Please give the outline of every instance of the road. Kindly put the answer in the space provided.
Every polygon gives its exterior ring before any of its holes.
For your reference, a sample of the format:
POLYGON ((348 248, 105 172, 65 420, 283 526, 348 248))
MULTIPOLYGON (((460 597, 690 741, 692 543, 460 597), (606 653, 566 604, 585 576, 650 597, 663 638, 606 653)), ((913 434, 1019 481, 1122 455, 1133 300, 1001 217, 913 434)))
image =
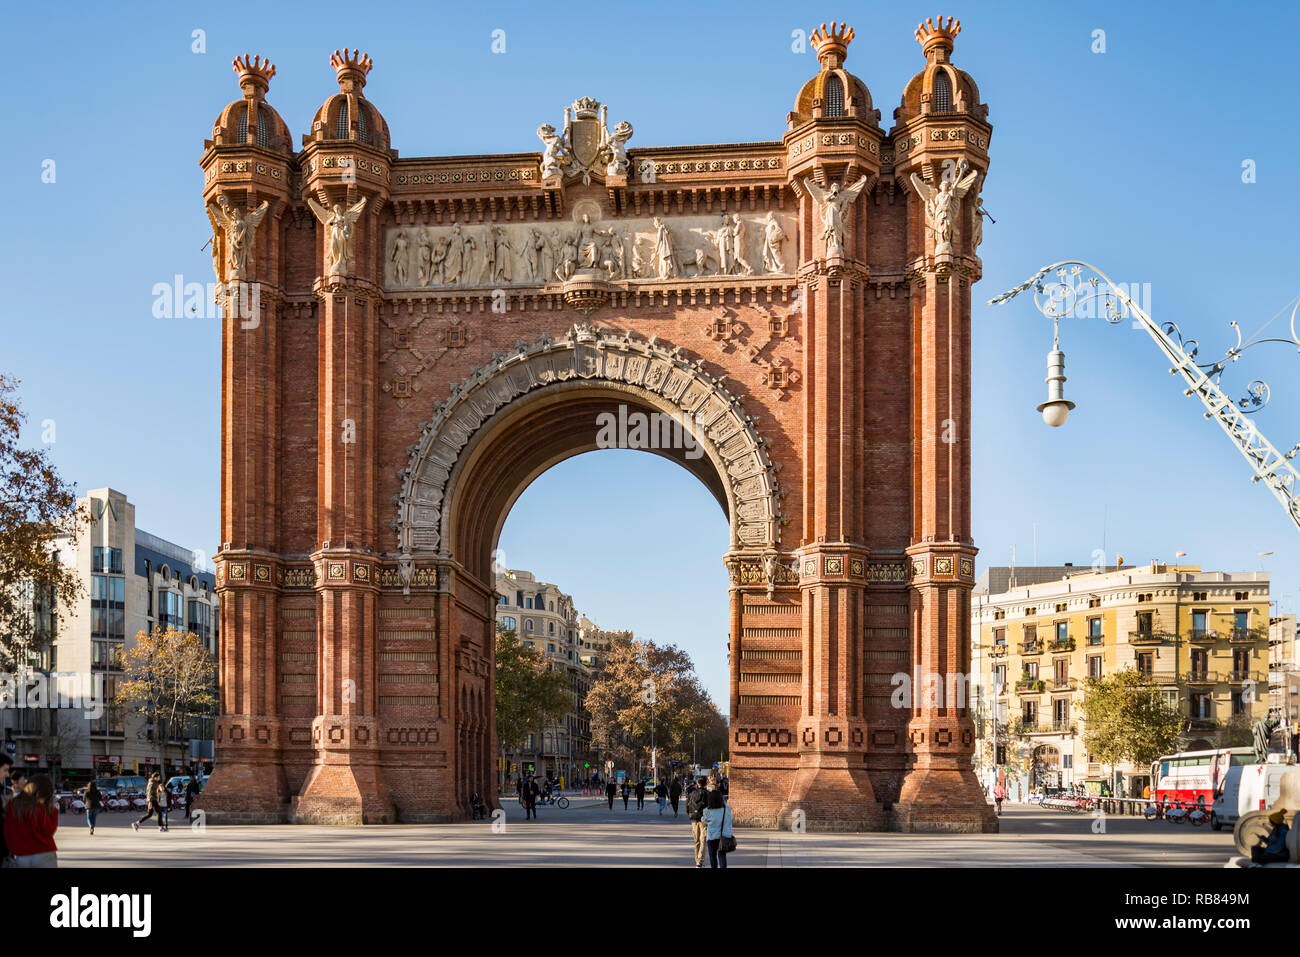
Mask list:
MULTIPOLYGON (((693 860, 691 833, 684 810, 676 820, 648 800, 645 810, 623 809, 621 799, 610 812, 603 801, 575 798, 569 810, 541 806, 538 821, 525 821, 520 807, 508 800, 500 822, 356 827, 300 826, 245 826, 190 828, 179 812, 171 814, 172 830, 161 834, 151 821, 137 833, 129 827, 136 814, 102 813, 94 836, 89 835, 82 818, 64 813, 56 836, 60 866, 163 867, 212 866, 568 866, 691 867, 693 860)), ((1010 867, 1221 866, 1234 854, 1230 832, 1130 817, 1104 818, 1007 804, 999 835, 853 834, 803 833, 737 829, 738 851, 729 858, 730 867, 775 867, 1006 866, 1010 867)))

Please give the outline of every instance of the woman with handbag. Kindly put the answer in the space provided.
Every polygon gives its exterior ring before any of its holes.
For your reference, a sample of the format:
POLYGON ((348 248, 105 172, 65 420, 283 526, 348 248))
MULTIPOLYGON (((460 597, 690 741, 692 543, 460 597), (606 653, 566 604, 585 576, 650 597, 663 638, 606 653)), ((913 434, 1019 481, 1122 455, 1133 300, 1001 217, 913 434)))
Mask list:
POLYGON ((711 781, 703 817, 707 831, 706 838, 711 868, 726 868, 726 857, 728 853, 735 850, 736 844, 732 827, 734 817, 721 791, 715 789, 711 781))

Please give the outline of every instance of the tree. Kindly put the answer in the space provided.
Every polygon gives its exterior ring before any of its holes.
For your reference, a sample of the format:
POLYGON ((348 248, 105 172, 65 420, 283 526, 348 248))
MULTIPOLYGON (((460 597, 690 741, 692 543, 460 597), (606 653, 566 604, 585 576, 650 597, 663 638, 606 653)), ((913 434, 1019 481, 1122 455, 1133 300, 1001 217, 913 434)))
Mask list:
POLYGON ((20 430, 26 418, 16 397, 18 380, 0 373, 0 671, 11 673, 42 664, 68 607, 79 597, 82 585, 74 567, 65 564, 58 552, 61 535, 64 549, 73 545, 85 516, 78 512, 74 487, 64 482, 51 462, 49 450, 20 448, 20 430))
POLYGON ((1139 767, 1148 767, 1157 757, 1175 750, 1184 720, 1176 706, 1167 703, 1155 682, 1144 673, 1126 668, 1099 679, 1087 679, 1082 709, 1086 723, 1085 746, 1100 762, 1114 767, 1126 759, 1139 767))
POLYGON ((125 655, 123 674, 114 702, 124 708, 145 715, 154 726, 155 739, 158 745, 159 768, 165 767, 165 747, 172 734, 191 718, 212 716, 217 705, 215 660, 197 635, 175 629, 155 627, 152 632, 139 631, 136 636, 135 644, 125 655))
POLYGON ((506 751, 522 748, 528 734, 558 720, 570 710, 573 704, 569 681, 564 672, 549 669, 540 653, 526 646, 513 630, 503 629, 497 632, 495 643, 496 693, 495 708, 499 755, 503 756, 506 751))
POLYGON ((629 766, 650 756, 653 723, 653 744, 661 757, 686 759, 691 756, 693 734, 698 754, 725 756, 727 738, 726 721, 700 685, 689 655, 674 645, 658 645, 652 641, 636 639, 631 632, 607 633, 608 647, 587 696, 593 739, 604 740, 610 757, 629 766))

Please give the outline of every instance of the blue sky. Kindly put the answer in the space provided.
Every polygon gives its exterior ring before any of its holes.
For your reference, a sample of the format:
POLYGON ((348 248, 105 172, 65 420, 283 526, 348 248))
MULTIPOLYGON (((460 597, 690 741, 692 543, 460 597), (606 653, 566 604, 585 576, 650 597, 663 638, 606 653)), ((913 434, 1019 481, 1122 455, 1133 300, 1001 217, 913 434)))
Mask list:
MULTIPOLYGON (((279 68, 268 95, 299 141, 318 105, 336 89, 328 53, 347 42, 376 60, 366 92, 385 114, 402 156, 535 150, 535 128, 580 95, 596 96, 637 129, 631 146, 779 139, 799 85, 816 71, 814 55, 791 52, 791 32, 836 17, 857 28, 846 66, 865 80, 888 128, 904 84, 924 63, 911 33, 935 4, 691 4, 689 18, 650 15, 643 5, 594 5, 557 16, 547 4, 264 4, 232 14, 206 4, 7 6, 0 15, 9 44, 0 169, 6 189, 0 252, 7 301, 0 317, 0 368, 21 378, 33 445, 53 419, 55 461, 82 490, 109 484, 129 494, 142 528, 211 554, 218 527, 219 329, 215 319, 155 319, 152 287, 175 276, 211 280, 198 158, 219 109, 240 94, 229 60, 245 51, 269 56, 279 68), (490 52, 495 29, 505 30, 506 53, 490 52), (42 183, 42 163, 53 159, 56 182, 42 183), (204 30, 205 53, 193 53, 193 31, 204 30)), ((977 79, 994 126, 984 204, 998 222, 985 225, 984 272, 974 313, 974 532, 983 565, 1033 562, 1047 563, 1088 561, 1099 547, 1130 560, 1171 559, 1176 549, 1208 568, 1272 571, 1276 599, 1296 610, 1300 536, 1222 434, 1178 388, 1144 333, 1090 319, 1066 323, 1067 395, 1079 404, 1066 427, 1051 431, 1038 418, 1051 328, 1026 299, 993 309, 981 303, 1052 260, 1092 260, 1119 281, 1149 284, 1151 313, 1200 338, 1204 355, 1232 344, 1229 318, 1250 333, 1296 295, 1297 127, 1288 117, 1291 64, 1269 38, 1295 36, 1300 19, 1295 5, 1075 3, 1067 7, 970 1, 942 11, 964 21, 953 60, 977 79), (1106 53, 1092 53, 1093 30, 1105 30, 1106 53), (1258 181, 1242 183, 1244 160, 1254 160, 1258 181)), ((501 541, 509 562, 560 584, 594 620, 685 646, 719 702, 726 702, 726 522, 713 499, 683 470, 647 454, 606 452, 575 458, 544 475, 519 500, 501 541)), ((1300 440, 1295 351, 1265 347, 1248 354, 1224 384, 1271 376, 1275 398, 1258 422, 1279 446, 1300 440)))

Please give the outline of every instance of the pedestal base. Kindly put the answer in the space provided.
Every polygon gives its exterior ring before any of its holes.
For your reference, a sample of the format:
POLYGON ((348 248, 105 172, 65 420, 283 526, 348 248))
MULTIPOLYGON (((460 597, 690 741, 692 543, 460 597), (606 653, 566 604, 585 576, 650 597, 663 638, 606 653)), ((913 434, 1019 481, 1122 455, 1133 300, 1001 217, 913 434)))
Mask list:
POLYGON ((372 765, 355 765, 344 762, 316 765, 309 775, 301 794, 291 801, 289 821, 296 824, 325 824, 342 825, 391 824, 397 822, 397 812, 387 793, 379 768, 372 765))
POLYGON ((893 829, 908 832, 963 833, 998 833, 999 825, 994 809, 988 802, 972 770, 925 768, 915 768, 905 777, 898 802, 893 808, 893 829))
POLYGON ((817 766, 798 768, 790 794, 778 813, 776 826, 781 829, 852 832, 863 831, 881 831, 886 829, 886 817, 882 808, 875 798, 867 772, 859 768, 817 766))
POLYGON ((203 812, 203 824, 282 824, 289 820, 289 795, 281 765, 223 760, 217 764, 212 775, 195 801, 194 808, 203 812))

